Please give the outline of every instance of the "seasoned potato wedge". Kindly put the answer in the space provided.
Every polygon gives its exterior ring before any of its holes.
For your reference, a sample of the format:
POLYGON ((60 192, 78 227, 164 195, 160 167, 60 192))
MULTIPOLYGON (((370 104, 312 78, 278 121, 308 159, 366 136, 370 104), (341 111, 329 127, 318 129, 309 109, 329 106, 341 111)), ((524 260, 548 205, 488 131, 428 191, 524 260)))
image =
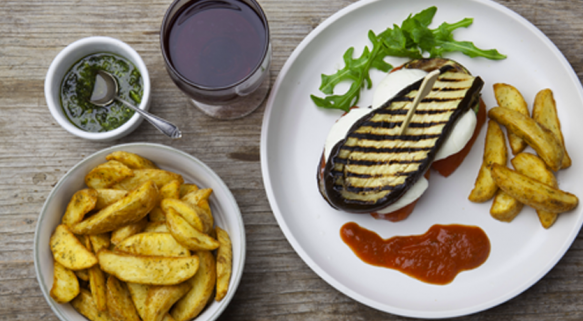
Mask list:
POLYGON ((160 188, 160 199, 167 199, 165 198, 174 199, 180 199, 180 186, 183 184, 178 180, 173 180, 160 188))
POLYGON ((148 215, 149 221, 152 222, 165 222, 166 218, 166 217, 162 209, 158 206, 157 206, 153 208, 148 215))
POLYGON ((72 197, 67 207, 62 219, 62 223, 68 226, 68 227, 72 227, 76 224, 82 221, 85 215, 86 214, 95 208, 98 196, 97 190, 93 189, 83 189, 76 192, 72 197))
POLYGON ((492 176, 498 186, 508 194, 523 203, 537 209, 555 213, 560 213, 572 210, 578 205, 578 198, 573 194, 557 189, 514 171, 502 165, 493 164, 491 170, 492 176))
POLYGON ((96 306, 91 293, 85 289, 81 289, 79 294, 76 298, 71 301, 71 305, 80 313, 92 321, 113 321, 108 312, 106 311, 99 311, 96 306))
POLYGON ((213 254, 208 251, 198 251, 197 254, 200 260, 199 269, 193 278, 192 278, 187 281, 191 286, 190 291, 175 304, 170 312, 173 318, 178 321, 184 321, 193 319, 203 310, 212 294, 216 283, 216 263, 213 254))
POLYGON ((97 259, 94 254, 89 251, 75 236, 66 225, 62 224, 58 225, 50 239, 51 250, 56 261, 57 261, 65 267, 71 270, 80 270, 89 268, 97 264, 97 259))
POLYGON ((490 165, 494 163, 506 165, 507 161, 507 149, 504 135, 499 125, 495 121, 489 120, 487 126, 487 130, 482 164, 477 177, 474 188, 469 195, 469 200, 473 202, 484 202, 492 198, 495 194, 498 188, 494 182, 490 174, 490 165))
MULTIPOLYGON (((558 184, 553 173, 538 156, 528 153, 520 153, 511 161, 516 170, 520 173, 555 188, 558 188, 558 184)), ((558 215, 559 214, 537 209, 537 213, 540 221, 544 228, 549 228, 556 220, 558 215)))
POLYGON ((182 184, 180 188, 180 198, 184 197, 186 194, 197 191, 199 188, 197 185, 193 184, 182 184))
POLYGON ((81 270, 73 271, 77 277, 77 278, 86 282, 90 281, 89 280, 89 276, 88 271, 87 269, 85 269, 81 270))
POLYGON ((524 139, 537 153, 541 158, 553 171, 559 170, 561 166, 564 153, 563 149, 558 141, 552 133, 547 129, 541 126, 531 118, 508 108, 496 107, 489 110, 488 116, 507 128, 518 136, 524 139))
POLYGON ((187 281, 180 284, 169 286, 153 286, 149 288, 146 303, 146 309, 144 321, 162 321, 174 303, 187 293, 190 290, 191 286, 187 281))
MULTIPOLYGON (((519 91, 511 85, 500 83, 493 84, 494 93, 499 107, 509 108, 518 112, 528 117, 530 116, 527 105, 523 97, 519 91)), ((513 154, 515 155, 520 152, 523 151, 526 146, 526 142, 515 134, 509 131, 508 133, 509 143, 513 154)))
POLYGON ((107 306, 109 313, 113 320, 118 321, 141 321, 126 285, 118 280, 113 276, 109 276, 106 284, 107 292, 107 306))
POLYGON ((132 169, 157 169, 158 167, 151 162, 151 161, 133 153, 122 151, 116 151, 106 156, 106 160, 113 160, 118 161, 122 163, 132 169))
POLYGON ((165 199, 161 202, 160 206, 166 215, 166 217, 170 209, 172 209, 182 216, 190 225, 199 231, 204 231, 204 226, 202 221, 195 210, 187 203, 179 200, 171 199, 165 199))
POLYGON ((111 234, 111 242, 115 245, 119 244, 124 240, 131 236, 139 233, 143 231, 147 225, 148 221, 146 217, 143 217, 140 221, 126 225, 113 231, 111 234))
POLYGON ((156 222, 149 222, 143 232, 146 233, 152 232, 156 232, 165 233, 163 232, 169 233, 169 231, 168 229, 165 221, 160 221, 156 222))
POLYGON ((54 261, 54 275, 53 284, 50 292, 50 296, 58 303, 66 303, 74 299, 78 295, 80 291, 79 282, 74 272, 66 268, 62 265, 56 261, 54 261))
POLYGON ((90 288, 93 298, 94 303, 99 311, 107 311, 106 294, 105 276, 102 270, 96 265, 88 269, 89 279, 89 284, 90 288))
POLYGON ((514 198, 503 191, 502 190, 498 190, 494 198, 490 211, 491 216, 496 219, 505 222, 510 222, 519 214, 523 207, 523 204, 514 198))
POLYGON ((179 180, 182 184, 184 181, 181 175, 171 172, 159 169, 137 169, 133 170, 134 176, 127 178, 112 186, 112 188, 130 191, 135 189, 141 185, 145 182, 149 181, 153 181, 159 189, 174 180, 179 180))
POLYGON ((167 219, 166 222, 168 229, 174 238, 181 244, 187 248, 194 251, 203 250, 213 250, 219 247, 219 242, 216 240, 194 228, 179 214, 173 208, 169 208, 166 214, 167 219))
POLYGON ((111 243, 110 241, 110 237, 109 233, 102 233, 104 234, 89 235, 88 237, 91 243, 92 249, 94 253, 98 253, 100 250, 104 249, 108 249, 111 243))
POLYGON ((127 178, 134 176, 133 171, 128 167, 122 163, 113 160, 99 165, 92 169, 85 177, 85 182, 88 187, 95 189, 103 189, 108 188, 119 182, 120 182, 127 178))
POLYGON ((143 256, 121 253, 117 253, 107 250, 102 250, 97 255, 101 269, 105 272, 115 276, 122 281, 136 283, 155 285, 171 285, 180 283, 192 277, 196 272, 198 268, 199 260, 197 256, 185 257, 165 257, 143 256))
POLYGON ((103 209, 97 213, 74 226, 72 230, 77 234, 99 234, 115 230, 128 224, 136 222, 145 217, 155 205, 158 195, 158 191, 155 185, 152 181, 147 181, 138 188, 129 193, 126 197, 103 209))
POLYGON ((557 113, 555 100, 554 100, 552 91, 549 89, 544 89, 537 94, 534 103, 532 118, 542 126, 550 130, 559 142, 564 151, 564 156, 562 161, 561 168, 567 168, 571 166, 571 159, 566 150, 564 140, 561 129, 561 125, 557 113))
POLYGON ((217 279, 215 301, 221 301, 224 297, 227 294, 231 275, 232 271, 232 244, 229 236, 227 232, 217 226, 215 229, 217 236, 220 245, 217 252, 217 279))
POLYGON ((203 225, 203 232, 207 234, 213 229, 214 223, 214 219, 212 215, 208 200, 212 192, 212 189, 208 188, 206 189, 202 189, 186 194, 181 200, 190 205, 194 209, 201 221, 203 225))
POLYGON ((141 233, 129 237, 116 246, 115 250, 138 255, 175 257, 190 256, 190 251, 175 240, 173 236, 169 233, 141 233))
POLYGON ((148 291, 148 289, 152 286, 148 285, 135 283, 126 283, 128 289, 135 307, 140 317, 144 320, 145 314, 145 308, 148 291))
POLYGON ((94 210, 100 210, 116 202, 126 196, 127 196, 128 192, 124 190, 106 189, 96 189, 97 195, 97 201, 94 210))

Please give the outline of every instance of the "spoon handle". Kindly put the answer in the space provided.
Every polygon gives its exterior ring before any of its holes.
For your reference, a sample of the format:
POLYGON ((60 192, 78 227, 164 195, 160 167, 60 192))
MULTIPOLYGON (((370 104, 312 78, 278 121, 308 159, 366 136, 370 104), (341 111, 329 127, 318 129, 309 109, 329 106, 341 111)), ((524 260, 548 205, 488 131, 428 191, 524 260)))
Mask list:
POLYGON ((178 139, 182 137, 182 134, 178 127, 172 123, 140 109, 134 106, 128 102, 118 97, 115 98, 115 99, 137 112, 155 127, 161 132, 167 136, 173 139, 178 139))

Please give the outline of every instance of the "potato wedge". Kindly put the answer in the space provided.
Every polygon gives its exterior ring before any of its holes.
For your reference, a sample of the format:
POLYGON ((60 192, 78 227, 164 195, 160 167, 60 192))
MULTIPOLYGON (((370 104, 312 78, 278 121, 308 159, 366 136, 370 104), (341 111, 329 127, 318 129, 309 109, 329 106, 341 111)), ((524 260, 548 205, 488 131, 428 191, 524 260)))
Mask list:
POLYGON ((523 204, 514 198, 503 191, 502 190, 498 190, 494 198, 490 211, 491 216, 496 219, 500 221, 506 222, 510 222, 519 214, 523 207, 523 204))
POLYGON ((76 224, 82 221, 85 215, 95 208, 98 196, 97 190, 93 189, 83 189, 76 192, 72 197, 70 201, 67 206, 65 213, 62 218, 62 223, 66 225, 71 228, 76 224))
POLYGON ((96 306, 92 296, 90 292, 85 289, 81 289, 79 295, 71 301, 71 305, 80 313, 92 321, 113 321, 108 312, 106 311, 99 311, 96 306))
POLYGON ((181 200, 190 205, 195 211, 203 224, 203 232, 207 234, 213 229, 214 223, 214 219, 212 215, 208 200, 213 189, 208 188, 206 189, 202 189, 186 194, 181 200))
POLYGON ((110 205, 127 196, 128 192, 123 190, 107 189, 96 189, 97 195, 97 201, 94 210, 100 210, 110 205))
POLYGON ((107 308, 112 319, 116 321, 141 321, 140 317, 138 314, 126 285, 118 280, 113 276, 109 276, 106 284, 107 292, 107 308))
POLYGON ((219 242, 216 240, 194 228, 179 214, 173 208, 169 208, 166 214, 167 219, 166 222, 168 229, 174 238, 181 244, 187 248, 194 251, 203 250, 213 250, 219 247, 219 242))
POLYGON ((133 153, 122 151, 116 151, 106 156, 106 160, 113 160, 118 161, 122 163, 132 169, 157 169, 158 167, 153 163, 149 160, 133 153))
POLYGON ((180 186, 183 184, 178 180, 173 180, 160 188, 160 199, 167 199, 165 198, 174 199, 180 199, 180 186))
MULTIPOLYGON (((494 93, 499 107, 509 108, 518 112, 528 117, 530 116, 526 102, 520 92, 514 87, 510 85, 502 83, 497 83, 493 85, 494 93)), ((524 140, 512 132, 508 131, 509 144, 514 155, 524 150, 527 144, 524 140)))
POLYGON ((79 279, 83 281, 88 282, 89 281, 89 277, 88 270, 86 269, 81 270, 73 271, 77 277, 79 279))
POLYGON ((541 126, 531 118, 508 108, 496 107, 489 110, 488 116, 507 128, 518 136, 524 139, 537 153, 550 168, 554 171, 560 170, 564 153, 563 149, 558 141, 552 133, 547 129, 541 126))
POLYGON ((134 283, 126 283, 128 289, 135 307, 140 317, 144 320, 145 314, 145 307, 148 291, 151 286, 149 285, 134 283))
MULTIPOLYGON (((558 188, 558 184, 554 175, 554 174, 538 156, 528 153, 520 153, 511 161, 516 170, 520 173, 555 188, 558 188)), ((537 214, 543 227, 548 229, 556 220, 559 214, 537 209, 537 214)))
POLYGON ((133 170, 134 176, 127 178, 112 186, 112 188, 130 191, 135 189, 141 185, 145 182, 149 181, 153 181, 159 189, 173 180, 177 180, 183 183, 184 181, 181 175, 171 172, 159 169, 137 169, 133 170))
POLYGON ((158 222, 149 222, 143 232, 145 233, 154 232, 159 232, 163 233, 165 232, 169 233, 169 231, 168 229, 165 221, 162 221, 158 222))
POLYGON ((62 224, 58 225, 50 239, 50 244, 51 250, 56 261, 57 261, 65 267, 71 270, 81 270, 89 268, 97 264, 97 259, 94 254, 89 251, 75 236, 66 225, 62 224))
POLYGON ((232 244, 228 233, 224 230, 217 226, 215 229, 217 236, 220 245, 217 252, 217 276, 216 291, 215 300, 220 301, 224 298, 228 291, 229 284, 232 271, 232 244))
POLYGON ((561 129, 561 125, 557 113, 555 100, 554 100, 552 91, 549 89, 543 89, 536 95, 534 103, 532 118, 538 123, 551 131, 560 144, 564 151, 564 156, 562 160, 561 168, 567 168, 571 166, 572 161, 565 147, 564 138, 561 129))
POLYGON ((170 312, 173 318, 178 321, 184 321, 193 319, 203 310, 212 294, 216 283, 216 263, 213 254, 208 251, 198 251, 197 254, 200 260, 199 269, 193 278, 192 278, 187 281, 191 286, 191 288, 187 294, 178 301, 176 303, 170 312))
POLYGON ((133 171, 125 165, 117 161, 113 160, 99 165, 91 170, 85 177, 85 182, 88 187, 95 189, 101 189, 108 188, 126 179, 126 178, 133 177, 134 175, 133 171))
POLYGON ((93 298, 94 303, 99 311, 107 311, 106 284, 105 275, 98 265, 92 267, 88 269, 89 279, 89 284, 90 288, 93 298))
MULTIPOLYGON (((169 209, 173 209, 179 214, 193 227, 199 231, 204 231, 204 226, 202 221, 195 210, 187 203, 180 200, 170 199, 165 199, 161 202, 160 206, 166 215, 167 216, 169 209)), ((166 220, 168 219, 166 216, 166 220)))
POLYGON ((88 237, 91 243, 92 249, 94 253, 98 253, 100 250, 104 249, 108 249, 111 243, 110 241, 110 237, 109 233, 102 233, 104 234, 89 235, 88 237))
POLYGON ((149 221, 152 222, 165 222, 166 218, 166 217, 162 209, 158 206, 156 206, 149 212, 148 217, 149 221))
POLYGON ((497 164, 493 164, 491 168, 492 176, 498 186, 508 194, 523 203, 537 209, 555 213, 560 213, 572 210, 578 205, 578 198, 573 194, 557 189, 514 171, 504 166, 497 164))
POLYGON ((158 193, 156 186, 152 181, 147 181, 135 190, 129 193, 126 197, 103 209, 94 215, 75 225, 72 229, 75 234, 100 234, 115 230, 128 224, 136 222, 145 217, 156 204, 158 193))
POLYGON ((113 231, 111 234, 111 243, 115 245, 119 244, 124 240, 131 236, 139 233, 143 231, 147 225, 148 221, 146 217, 143 217, 140 221, 126 225, 113 231))
POLYGON ((182 184, 180 187, 180 198, 184 197, 186 194, 197 191, 199 189, 197 185, 193 184, 182 184))
POLYGON ((80 292, 79 282, 74 272, 66 268, 62 265, 56 261, 54 261, 54 274, 53 283, 52 287, 50 291, 50 295, 56 302, 61 304, 69 302, 75 298, 80 292))
POLYGON ((172 285, 180 283, 194 276, 198 268, 199 260, 197 256, 185 257, 165 257, 143 256, 121 253, 117 253, 107 250, 101 250, 97 255, 101 269, 106 273, 114 275, 120 280, 127 282, 155 285, 172 285))
POLYGON ((146 309, 144 321, 162 321, 174 303, 177 301, 189 291, 191 287, 190 283, 184 282, 180 284, 169 286, 153 286, 149 288, 146 303, 146 309))
POLYGON ((173 236, 169 233, 140 233, 127 238, 116 246, 114 250, 132 254, 150 256, 160 256, 173 257, 190 256, 190 251, 175 240, 173 236))
POLYGON ((506 165, 507 159, 507 149, 504 135, 499 125, 495 121, 489 120, 487 126, 487 130, 483 157, 483 161, 476 180, 474 189, 471 192, 468 198, 473 202, 484 202, 492 198, 495 194, 498 188, 494 182, 490 174, 490 165, 494 163, 506 165))

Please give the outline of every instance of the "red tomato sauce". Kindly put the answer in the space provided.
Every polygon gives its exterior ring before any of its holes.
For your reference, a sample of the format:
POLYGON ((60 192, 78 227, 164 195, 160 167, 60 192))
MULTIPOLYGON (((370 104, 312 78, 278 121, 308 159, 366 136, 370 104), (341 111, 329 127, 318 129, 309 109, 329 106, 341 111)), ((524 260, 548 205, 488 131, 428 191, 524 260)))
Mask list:
POLYGON ((362 261, 372 265, 394 269, 424 282, 439 285, 444 285, 452 282, 459 272, 476 268, 485 262, 490 252, 490 242, 484 231, 480 227, 460 225, 433 225, 425 234, 410 236, 396 236, 385 240, 374 232, 363 228, 352 221, 342 226, 340 233, 342 239, 362 261))

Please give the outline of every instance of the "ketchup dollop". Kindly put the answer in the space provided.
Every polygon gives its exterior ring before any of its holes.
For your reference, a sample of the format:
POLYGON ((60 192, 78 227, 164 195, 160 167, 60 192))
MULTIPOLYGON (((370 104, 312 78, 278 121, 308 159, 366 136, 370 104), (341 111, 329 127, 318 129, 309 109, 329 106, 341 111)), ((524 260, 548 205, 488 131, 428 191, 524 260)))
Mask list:
POLYGON ((480 228, 475 226, 455 225, 433 225, 425 234, 410 236, 396 236, 385 240, 374 232, 361 227, 352 221, 342 226, 340 233, 342 239, 360 259, 369 264, 394 269, 406 274, 423 282, 440 285, 444 285, 452 282, 459 272, 476 268, 485 262, 490 252, 490 242, 484 231, 480 228))

